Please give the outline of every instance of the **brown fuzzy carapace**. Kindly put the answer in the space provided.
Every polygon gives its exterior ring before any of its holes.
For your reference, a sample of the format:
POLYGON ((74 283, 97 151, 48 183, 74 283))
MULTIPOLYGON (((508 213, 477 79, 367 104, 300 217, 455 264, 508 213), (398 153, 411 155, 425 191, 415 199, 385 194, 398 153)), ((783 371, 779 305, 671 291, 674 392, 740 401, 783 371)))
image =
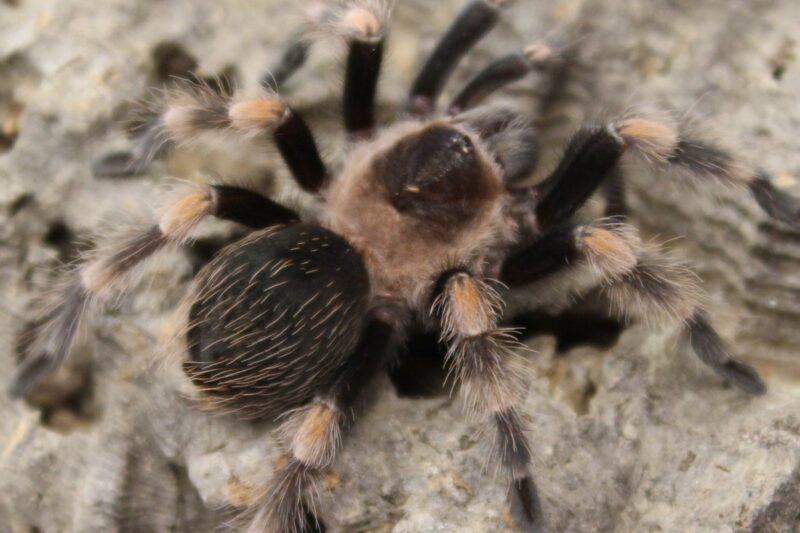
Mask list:
MULTIPOLYGON (((477 251, 488 243, 501 239, 506 235, 504 214, 505 202, 501 180, 502 172, 478 135, 460 125, 440 122, 429 123, 410 121, 388 129, 373 140, 357 147, 340 175, 325 192, 327 203, 322 219, 325 225, 348 239, 362 254, 373 274, 374 290, 379 293, 387 292, 416 305, 436 275, 449 264, 475 265, 479 258, 477 251), (393 165, 389 168, 407 173, 401 175, 377 171, 395 156, 392 149, 403 143, 411 147, 403 154, 408 158, 417 157, 418 162, 435 157, 457 161, 460 156, 475 166, 475 177, 468 190, 469 196, 452 200, 448 196, 444 205, 439 196, 441 189, 426 189, 424 183, 427 178, 448 171, 447 165, 456 163, 444 162, 432 167, 420 162, 415 168, 393 165), (441 154, 423 144, 414 144, 412 140, 428 134, 433 128, 445 131, 440 135, 447 139, 467 139, 469 154, 448 152, 455 149, 444 145, 441 154), (425 218, 430 213, 446 213, 448 209, 457 209, 458 218, 442 220, 425 218), (402 208, 397 207, 399 195, 404 195, 402 208)), ((463 193, 447 191, 447 195, 463 193)))

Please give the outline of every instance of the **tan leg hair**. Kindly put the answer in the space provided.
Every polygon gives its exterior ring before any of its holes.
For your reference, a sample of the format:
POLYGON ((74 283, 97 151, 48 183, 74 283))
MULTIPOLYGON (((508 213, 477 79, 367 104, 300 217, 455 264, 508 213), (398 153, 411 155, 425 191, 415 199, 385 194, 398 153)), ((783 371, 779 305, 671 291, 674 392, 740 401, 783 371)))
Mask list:
POLYGON ((495 431, 494 448, 495 463, 505 468, 511 482, 512 513, 521 513, 523 522, 533 523, 540 519, 538 495, 530 473, 531 452, 523 421, 518 408, 521 394, 520 377, 517 370, 516 350, 520 348, 507 330, 499 327, 502 306, 498 295, 487 282, 463 270, 457 269, 444 274, 437 286, 441 291, 434 301, 433 314, 440 319, 442 341, 449 345, 445 360, 449 367, 448 378, 454 377, 454 385, 458 384, 470 412, 488 415, 495 431))
POLYGON ((163 113, 163 124, 169 138, 178 144, 185 144, 193 142, 206 132, 214 132, 252 137, 267 132, 273 131, 283 123, 290 112, 286 106, 275 93, 264 91, 252 98, 247 98, 242 95, 233 96, 221 95, 201 85, 187 85, 168 95, 163 113))
POLYGON ((204 187, 187 193, 169 206, 156 224, 145 230, 123 237, 109 246, 92 253, 87 261, 78 269, 74 278, 65 285, 59 294, 59 302, 46 318, 44 324, 37 329, 26 360, 20 369, 12 385, 12 394, 18 396, 23 394, 45 375, 67 358, 85 311, 111 294, 113 288, 121 288, 122 282, 129 277, 132 271, 146 259, 167 247, 177 245, 188 239, 192 231, 205 216, 213 214, 215 207, 214 194, 210 188, 204 187))
POLYGON ((336 406, 324 401, 318 401, 298 411, 282 426, 282 432, 286 434, 290 442, 290 457, 277 472, 269 490, 265 492, 261 501, 251 507, 256 510, 255 515, 242 517, 250 524, 245 531, 249 533, 299 533, 310 518, 304 514, 312 510, 318 482, 324 472, 332 463, 341 441, 341 433, 345 418, 343 413, 336 406))
POLYGON ((623 317, 633 316, 648 325, 662 325, 670 322, 680 324, 683 333, 689 340, 695 354, 719 376, 751 394, 764 394, 766 387, 755 369, 737 359, 728 353, 702 305, 702 294, 697 276, 684 266, 669 258, 660 247, 653 245, 637 245, 638 241, 630 228, 618 225, 609 229, 590 226, 579 231, 582 248, 614 310, 623 317), (633 264, 628 260, 634 253, 637 261, 633 264), (625 263, 629 265, 627 269, 619 267, 625 263))
POLYGON ((377 42, 383 38, 390 9, 389 2, 382 0, 348 0, 344 1, 325 1, 322 8, 312 18, 312 23, 309 29, 310 37, 314 38, 316 33, 320 37, 330 36, 364 42, 377 42))
POLYGON ((749 163, 738 154, 702 137, 685 125, 679 128, 669 123, 637 118, 625 118, 612 125, 613 130, 632 148, 651 164, 656 164, 656 171, 692 185, 697 185, 735 188, 749 194, 769 216, 796 228, 800 227, 800 202, 776 186, 768 173, 749 163))
POLYGON ((669 322, 687 322, 701 307, 702 292, 699 287, 698 278, 687 268, 671 258, 656 244, 642 244, 635 229, 627 225, 601 222, 578 229, 578 246, 591 273, 592 283, 601 286, 611 301, 615 312, 622 315, 632 315, 650 324, 669 322))
MULTIPOLYGON (((659 246, 641 243, 635 230, 627 225, 600 221, 589 225, 562 231, 560 247, 554 253, 563 254, 569 259, 551 269, 548 274, 538 277, 529 287, 530 292, 541 295, 547 291, 562 298, 599 288, 609 300, 613 311, 625 318, 633 317, 650 326, 663 327, 666 323, 678 324, 688 337, 697 356, 720 376, 746 391, 755 394, 764 393, 765 386, 754 369, 728 354, 702 306, 702 296, 697 277, 687 268, 664 253, 659 246)), ((524 257, 529 258, 536 254, 529 253, 524 257)))
POLYGON ((337 406, 324 402, 318 402, 303 410, 294 416, 288 425, 294 429, 291 441, 291 452, 296 459, 311 468, 318 469, 323 469, 330 466, 341 441, 341 431, 345 416, 337 406))

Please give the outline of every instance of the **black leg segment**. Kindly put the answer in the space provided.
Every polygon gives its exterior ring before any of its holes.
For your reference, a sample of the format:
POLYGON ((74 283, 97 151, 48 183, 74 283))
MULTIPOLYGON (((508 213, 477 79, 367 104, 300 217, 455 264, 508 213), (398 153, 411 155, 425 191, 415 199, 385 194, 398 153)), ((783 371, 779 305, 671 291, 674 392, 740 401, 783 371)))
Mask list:
POLYGON ((323 186, 327 177, 327 170, 319 152, 316 142, 309 127, 301 116, 295 112, 290 110, 283 122, 274 132, 274 140, 285 162, 301 188, 310 192, 316 192, 323 186))
POLYGON ((261 84, 266 89, 277 92, 290 77, 305 64, 309 54, 310 42, 301 35, 300 35, 291 40, 277 64, 262 77, 261 84))
POLYGON ((688 333, 692 347, 699 359, 711 368, 717 375, 750 394, 761 395, 766 392, 766 386, 755 369, 748 365, 731 357, 725 350, 721 339, 712 326, 706 313, 699 309, 687 323, 688 333))
POLYGON ((279 224, 283 224, 299 220, 299 215, 293 211, 261 195, 240 187, 216 185, 212 187, 215 195, 215 217, 236 222, 253 229, 259 229, 279 224))
POLYGON ((509 55, 494 62, 480 72, 465 85, 449 106, 448 113, 454 115, 459 113, 476 105, 489 95, 505 86, 522 79, 530 73, 534 68, 542 66, 550 56, 550 52, 547 47, 534 45, 521 52, 509 55))
POLYGON ((499 8, 506 2, 498 0, 479 0, 471 3, 461 12, 437 46, 417 77, 413 84, 409 99, 409 110, 416 115, 424 115, 433 111, 437 99, 453 71, 462 57, 497 24, 500 14, 499 8))
POLYGON ((382 40, 376 42, 356 41, 351 42, 347 64, 343 108, 345 126, 348 133, 356 137, 368 137, 375 126, 375 103, 377 86, 382 62, 384 44, 382 40))
POLYGON ((563 225, 548 232, 528 247, 510 256, 503 264, 501 269, 500 280, 510 287, 522 286, 539 280, 564 268, 576 260, 580 254, 575 234, 575 226, 563 225))
POLYGON ((535 210, 539 229, 547 229, 568 219, 585 203, 618 162, 625 150, 625 142, 618 134, 608 127, 592 128, 587 127, 580 130, 571 140, 561 161, 553 173, 537 187, 541 193, 541 199, 535 210))

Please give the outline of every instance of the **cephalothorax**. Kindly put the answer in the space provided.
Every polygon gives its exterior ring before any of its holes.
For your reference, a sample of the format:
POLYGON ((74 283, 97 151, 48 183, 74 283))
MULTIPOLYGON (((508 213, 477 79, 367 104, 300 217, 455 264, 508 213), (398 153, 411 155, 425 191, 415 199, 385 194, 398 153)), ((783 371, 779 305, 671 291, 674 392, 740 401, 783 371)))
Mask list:
MULTIPOLYGON (((219 253, 197 276, 187 299, 184 370, 215 408, 249 418, 275 419, 290 411, 287 461, 250 518, 249 531, 305 531, 323 527, 310 510, 311 484, 332 464, 354 402, 365 385, 386 366, 403 342, 418 331, 436 331, 445 349, 449 374, 472 412, 483 415, 494 429, 498 463, 508 471, 513 514, 521 528, 533 529, 542 525, 542 513, 531 474, 530 451, 518 406, 523 388, 514 369, 517 345, 502 316, 505 297, 524 290, 543 302, 600 288, 619 313, 655 323, 670 321, 682 324, 698 357, 720 376, 751 394, 766 390, 754 369, 728 355, 701 306, 696 278, 637 237, 634 229, 613 218, 579 224, 573 215, 610 176, 619 177, 623 158, 638 157, 658 169, 696 182, 711 178, 747 190, 771 216, 796 225, 797 205, 774 189, 764 174, 738 162, 721 149, 683 134, 670 124, 633 116, 578 130, 560 162, 548 177, 536 185, 520 184, 537 164, 532 127, 512 111, 482 105, 485 96, 553 60, 546 46, 532 46, 493 63, 464 86, 444 113, 437 112, 437 99, 460 58, 497 22, 506 0, 477 0, 468 4, 432 54, 415 81, 401 122, 376 130, 373 107, 384 44, 386 8, 375 0, 340 0, 317 12, 314 26, 343 37, 349 46, 343 107, 344 123, 352 142, 340 171, 333 173, 319 155, 310 128, 272 89, 250 99, 192 86, 169 100, 162 112, 138 138, 131 152, 111 154, 96 165, 98 174, 136 173, 173 146, 222 132, 230 136, 271 136, 300 188, 316 197, 311 207, 297 211, 247 189, 229 184, 199 187, 174 200, 154 225, 87 259, 41 327, 13 388, 20 395, 67 356, 81 316, 89 303, 120 287, 133 268, 158 251, 187 241, 202 218, 216 217, 237 222, 254 230, 219 253)), ((291 45, 268 82, 279 85, 303 64, 311 41, 305 35, 291 45)))

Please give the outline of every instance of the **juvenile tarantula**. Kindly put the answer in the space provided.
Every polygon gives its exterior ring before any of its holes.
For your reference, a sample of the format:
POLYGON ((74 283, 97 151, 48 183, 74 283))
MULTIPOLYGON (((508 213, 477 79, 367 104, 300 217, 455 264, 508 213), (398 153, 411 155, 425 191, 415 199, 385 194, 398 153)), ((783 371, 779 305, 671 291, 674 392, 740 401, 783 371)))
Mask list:
MULTIPOLYGON (((312 206, 299 212, 245 188, 226 184, 199 187, 173 202, 153 226, 88 259, 40 328, 11 390, 19 396, 67 357, 82 315, 88 306, 121 287, 134 268, 157 252, 188 241, 201 220, 210 216, 237 222, 254 231, 222 251, 196 276, 189 298, 183 370, 214 407, 250 419, 276 419, 289 413, 288 459, 251 515, 248 532, 312 531, 323 528, 312 508, 311 486, 333 462, 360 393, 415 332, 436 331, 446 349, 445 363, 471 411, 485 415, 495 432, 496 460, 508 471, 513 517, 527 531, 542 526, 542 512, 530 470, 531 454, 518 404, 523 388, 513 367, 517 344, 503 320, 504 300, 523 289, 543 302, 600 288, 619 312, 648 322, 666 320, 682 324, 698 357, 717 374, 750 394, 763 394, 765 386, 754 369, 728 354, 700 304, 695 277, 638 239, 635 229, 615 221, 575 222, 575 213, 606 180, 620 178, 623 159, 638 156, 661 171, 680 171, 685 179, 711 179, 746 189, 771 216, 796 225, 797 206, 771 186, 769 179, 713 145, 687 137, 663 122, 628 116, 601 126, 585 126, 574 135, 557 167, 538 185, 521 185, 537 163, 532 128, 513 112, 481 105, 484 97, 549 62, 548 48, 536 45, 491 64, 466 84, 443 114, 437 111, 438 96, 461 58, 495 25, 507 0, 475 0, 467 5, 437 46, 413 83, 404 117, 391 127, 375 129, 374 104, 384 45, 386 11, 381 3, 367 0, 342 0, 317 13, 317 26, 343 36, 349 46, 343 104, 344 126, 353 142, 339 171, 327 167, 304 120, 271 90, 252 100, 195 87, 173 98, 128 152, 112 154, 95 166, 98 173, 137 173, 174 145, 219 132, 246 137, 270 135, 299 186, 316 198, 312 206)), ((302 38, 290 46, 269 82, 279 85, 303 64, 311 41, 302 38)))

